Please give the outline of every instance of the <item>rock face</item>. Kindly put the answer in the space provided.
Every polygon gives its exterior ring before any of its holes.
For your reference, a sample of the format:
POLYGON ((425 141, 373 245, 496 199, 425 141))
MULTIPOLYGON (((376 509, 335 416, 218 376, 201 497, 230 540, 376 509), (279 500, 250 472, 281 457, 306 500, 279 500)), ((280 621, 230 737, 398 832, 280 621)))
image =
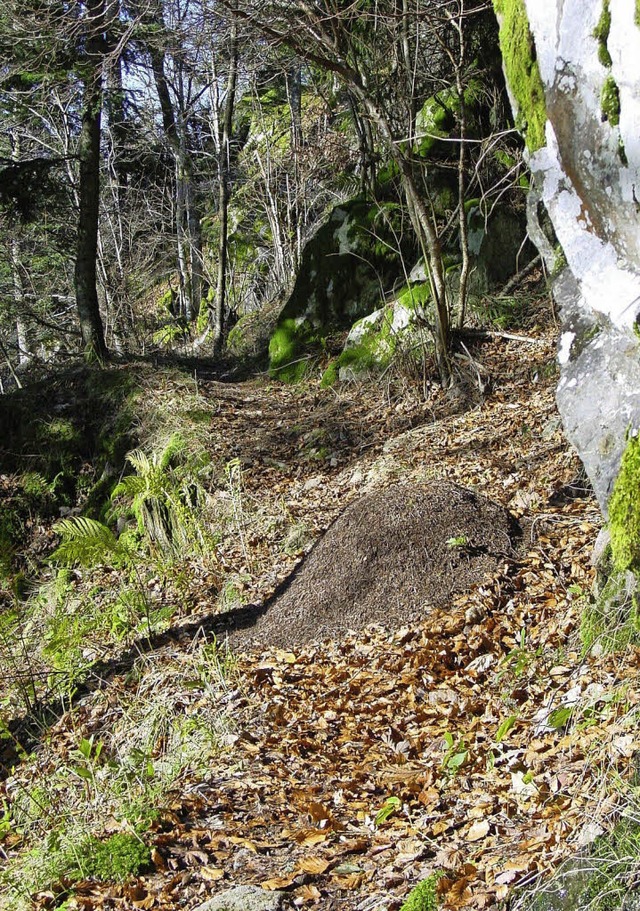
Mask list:
POLYGON ((640 348, 637 323, 640 299, 640 3, 629 0, 493 0, 499 22, 505 72, 518 126, 525 136, 535 186, 529 201, 530 231, 555 276, 554 291, 564 325, 559 348, 561 375, 557 398, 565 429, 584 463, 605 515, 629 436, 635 436, 640 428, 640 348))
MULTIPOLYGON (((327 386, 337 379, 341 381, 359 380, 370 374, 384 371, 399 351, 418 362, 434 340, 428 326, 434 322, 429 283, 422 259, 413 269, 401 291, 383 306, 354 323, 346 340, 344 351, 330 366, 322 380, 327 386)), ((486 295, 499 289, 520 269, 530 261, 536 250, 528 240, 524 211, 513 210, 509 205, 497 207, 488 219, 472 201, 468 209, 468 237, 471 266, 468 288, 468 305, 470 309, 481 304, 486 295)), ((460 271, 454 264, 448 271, 446 278, 452 300, 457 299, 460 271)), ((457 247, 450 250, 451 258, 455 263, 460 254, 457 247)))

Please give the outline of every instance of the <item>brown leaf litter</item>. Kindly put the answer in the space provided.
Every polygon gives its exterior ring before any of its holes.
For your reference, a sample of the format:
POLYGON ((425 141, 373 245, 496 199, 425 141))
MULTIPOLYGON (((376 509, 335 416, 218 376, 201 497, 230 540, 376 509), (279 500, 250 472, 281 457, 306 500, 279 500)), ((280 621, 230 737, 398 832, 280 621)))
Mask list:
MULTIPOLYGON (((304 555, 281 549, 289 527, 304 523, 316 546, 249 636, 274 643, 240 654, 238 674, 223 701, 231 726, 209 767, 189 772, 175 785, 148 837, 153 847, 153 869, 125 886, 80 884, 74 902, 83 909, 192 909, 212 895, 241 883, 286 890, 290 906, 328 911, 397 911, 412 886, 435 870, 444 871, 440 896, 446 907, 495 908, 513 886, 561 862, 614 815, 616 797, 608 782, 628 775, 637 749, 638 651, 600 659, 580 654, 580 590, 588 590, 593 574, 589 556, 601 520, 594 499, 580 479, 579 464, 562 437, 553 402, 553 332, 541 332, 538 346, 494 339, 477 354, 493 377, 492 396, 467 414, 435 415, 428 406, 364 387, 359 395, 244 385, 203 384, 202 393, 216 406, 210 441, 220 460, 239 456, 243 466, 244 538, 229 536, 219 542, 220 571, 246 570, 243 597, 255 605, 268 599, 304 555), (516 553, 514 513, 525 528, 516 553), (331 633, 324 642, 300 642, 331 633)), ((40 768, 55 767, 58 751, 79 736, 105 736, 132 681, 151 674, 159 691, 165 676, 173 713, 194 717, 210 696, 196 684, 180 690, 178 669, 195 646, 193 634, 176 628, 173 641, 143 656, 135 674, 118 674, 49 731, 49 743, 40 750, 40 768)), ((211 603, 194 591, 194 618, 205 617, 211 603)))

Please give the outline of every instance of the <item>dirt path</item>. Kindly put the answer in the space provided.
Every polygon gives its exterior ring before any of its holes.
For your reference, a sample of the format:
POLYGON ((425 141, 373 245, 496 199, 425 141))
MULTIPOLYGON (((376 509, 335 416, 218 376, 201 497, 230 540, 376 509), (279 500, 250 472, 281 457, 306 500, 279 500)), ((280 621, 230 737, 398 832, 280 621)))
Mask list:
MULTIPOLYGON (((580 480, 579 464, 563 439, 554 406, 553 331, 547 331, 533 344, 495 339, 475 352, 492 378, 492 394, 470 411, 446 416, 446 403, 436 395, 426 405, 420 397, 364 387, 358 395, 272 386, 202 382, 199 391, 212 409, 211 450, 221 467, 234 463, 235 480, 217 491, 221 501, 237 503, 240 533, 224 537, 219 544, 219 564, 240 593, 239 613, 248 613, 277 643, 235 655, 236 667, 211 706, 205 689, 183 683, 197 642, 215 628, 219 643, 234 624, 234 611, 215 617, 205 587, 191 594, 191 612, 161 645, 138 660, 135 673, 114 673, 104 690, 83 701, 73 713, 74 735, 106 737, 118 705, 145 687, 161 692, 168 706, 189 718, 208 706, 226 719, 217 757, 180 781, 151 830, 154 870, 121 887, 80 882, 75 900, 81 908, 191 910, 211 895, 240 883, 284 890, 294 907, 359 911, 396 911, 413 884, 437 869, 446 873, 439 888, 448 907, 493 908, 514 884, 559 862, 593 831, 595 807, 604 819, 612 811, 601 768, 624 772, 630 763, 629 707, 637 704, 635 655, 622 662, 580 657, 579 593, 591 584, 590 554, 600 520, 596 504, 580 480), (406 511, 393 491, 446 491, 450 482, 493 500, 493 533, 509 508, 525 529, 521 553, 475 538, 478 528, 451 529, 457 545, 440 541, 439 562, 453 551, 458 572, 477 555, 469 549, 492 549, 496 559, 456 593, 447 594, 418 622, 414 602, 385 626, 384 593, 376 593, 375 625, 348 633, 363 590, 337 604, 345 622, 328 641, 299 643, 331 630, 319 613, 321 599, 330 604, 357 574, 336 561, 340 521, 307 560, 310 581, 264 611, 264 605, 339 515, 344 514, 341 547, 359 554, 357 504, 374 499, 379 527, 406 511), (295 602, 305 612, 304 637, 286 626, 295 602), (624 684, 625 705, 611 697, 624 684)), ((49 750, 54 753, 70 741, 68 717, 50 731, 49 750)), ((396 557, 417 541, 395 529, 396 557)), ((445 504, 432 503, 428 512, 446 514, 445 504)))

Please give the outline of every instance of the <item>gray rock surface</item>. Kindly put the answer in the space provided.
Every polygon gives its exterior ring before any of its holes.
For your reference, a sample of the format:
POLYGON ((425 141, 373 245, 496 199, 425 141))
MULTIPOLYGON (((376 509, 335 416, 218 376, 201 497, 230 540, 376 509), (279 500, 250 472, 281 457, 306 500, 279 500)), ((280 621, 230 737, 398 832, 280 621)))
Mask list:
POLYGON ((285 892, 267 892, 259 887, 251 886, 239 886, 221 893, 197 907, 194 911, 279 911, 283 906, 285 892))
POLYGON ((616 327, 587 308, 576 281, 568 268, 554 282, 554 294, 559 305, 564 329, 560 350, 561 374, 556 396, 566 435, 579 453, 605 516, 607 511, 607 504, 626 444, 628 428, 637 429, 640 418, 640 352, 635 334, 616 327))
MULTIPOLYGON (((557 401, 567 435, 579 453, 605 514, 628 434, 640 430, 640 346, 637 323, 640 311, 640 35, 633 0, 620 0, 609 5, 610 23, 604 27, 602 0, 524 0, 532 39, 519 49, 538 65, 543 88, 547 121, 542 146, 530 141, 529 161, 535 185, 528 202, 529 232, 554 277, 553 290, 563 322, 559 348, 561 372, 557 401)), ((506 77, 510 82, 508 41, 504 41, 506 77)), ((517 109, 517 86, 512 82, 512 102, 517 109)), ((516 66, 510 75, 517 80, 516 66)))

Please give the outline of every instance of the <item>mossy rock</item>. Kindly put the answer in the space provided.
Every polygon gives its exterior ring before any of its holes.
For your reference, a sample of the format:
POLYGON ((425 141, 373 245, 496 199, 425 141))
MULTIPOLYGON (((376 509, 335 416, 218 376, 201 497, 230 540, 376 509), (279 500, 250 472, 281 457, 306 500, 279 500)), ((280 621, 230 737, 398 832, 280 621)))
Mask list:
POLYGON ((517 107, 516 125, 524 135, 527 148, 531 152, 535 152, 546 144, 545 132, 547 119, 545 93, 536 56, 535 46, 527 15, 525 0, 493 0, 495 10, 500 21, 499 39, 502 52, 504 66, 509 86, 517 107))
POLYGON ((620 468, 608 506, 611 546, 614 563, 617 569, 621 571, 631 570, 635 572, 640 572, 640 436, 637 434, 630 437, 623 455, 620 468))
POLYGON ((365 378, 374 373, 381 373, 389 366, 400 347, 408 343, 410 348, 420 318, 428 307, 430 299, 429 283, 423 282, 406 286, 393 302, 357 321, 351 329, 343 351, 338 358, 329 365, 322 378, 322 386, 332 385, 337 381, 351 381, 365 378))
MULTIPOLYGON (((420 157, 432 159, 434 155, 447 158, 458 155, 457 145, 446 141, 454 135, 461 106, 461 100, 455 87, 449 87, 437 93, 426 100, 416 117, 416 133, 418 137, 414 150, 420 157)), ((474 113, 483 101, 483 91, 481 81, 472 79, 465 88, 464 95, 467 136, 474 134, 473 125, 474 113)))
POLYGON ((307 373, 312 353, 321 346, 321 334, 309 321, 303 318, 297 320, 289 318, 281 320, 270 340, 269 347, 270 375, 286 382, 295 383, 301 381, 307 373))
POLYGON ((403 262, 416 258, 415 242, 410 232, 402 231, 402 209, 397 203, 370 203, 359 197, 334 208, 326 221, 305 246, 299 272, 291 294, 282 311, 269 346, 270 372, 272 376, 290 381, 299 380, 306 371, 308 356, 322 352, 324 341, 330 334, 347 329, 356 321, 379 307, 382 290, 390 289, 403 274, 403 262), (398 250, 397 237, 405 237, 398 250))

